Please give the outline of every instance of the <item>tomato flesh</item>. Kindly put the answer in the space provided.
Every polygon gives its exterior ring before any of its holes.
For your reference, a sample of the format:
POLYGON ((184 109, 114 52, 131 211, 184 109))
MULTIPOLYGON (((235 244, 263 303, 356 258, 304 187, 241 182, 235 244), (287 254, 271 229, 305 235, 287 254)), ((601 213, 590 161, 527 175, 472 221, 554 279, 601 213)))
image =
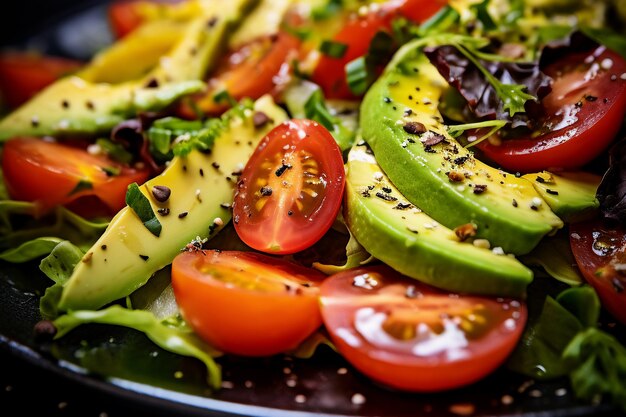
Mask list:
POLYGON ((184 318, 199 335, 213 346, 225 352, 245 356, 269 356, 295 348, 321 326, 321 317, 318 304, 319 284, 324 277, 320 272, 283 260, 251 252, 211 251, 184 252, 175 258, 172 265, 172 283, 176 299, 184 318))
POLYGON ((290 78, 290 63, 291 59, 297 51, 300 43, 297 38, 285 32, 280 32, 275 35, 261 37, 242 46, 225 57, 212 75, 208 82, 208 88, 206 92, 191 98, 191 103, 183 101, 178 111, 181 116, 187 118, 195 118, 198 110, 205 114, 214 115, 222 113, 229 107, 229 103, 216 103, 213 96, 225 90, 234 99, 238 101, 247 97, 255 100, 266 94, 278 95, 290 78))
POLYGON ((347 46, 346 52, 340 57, 321 56, 312 75, 313 81, 319 85, 327 98, 340 99, 354 99, 358 97, 350 89, 347 84, 345 66, 353 60, 366 54, 372 40, 378 31, 391 32, 391 22, 396 18, 402 16, 419 23, 434 15, 446 3, 441 0, 393 0, 371 8, 370 12, 363 16, 350 16, 341 30, 333 37, 333 41, 347 46))
POLYGON ((525 305, 521 301, 452 294, 440 291, 412 279, 406 278, 384 265, 348 270, 327 278, 321 286, 321 301, 323 321, 340 353, 355 367, 374 380, 397 389, 418 392, 432 392, 460 387, 482 379, 502 364, 517 344, 526 323, 527 313, 525 305))
POLYGON ((604 308, 622 323, 626 325, 626 275, 622 266, 626 264, 626 230, 622 227, 603 223, 599 220, 592 220, 570 225, 570 245, 579 268, 587 282, 595 289, 604 308))
POLYGON ((0 94, 2 98, 10 108, 16 108, 27 101, 44 88, 63 76, 73 73, 82 66, 82 62, 65 58, 47 56, 35 53, 9 52, 0 55, 0 94))
POLYGON ((240 238, 249 246, 260 251, 276 254, 286 254, 298 252, 312 245, 324 235, 332 225, 340 209, 345 183, 345 174, 342 154, 334 139, 326 129, 314 121, 293 119, 274 128, 259 144, 243 170, 234 199, 233 216, 235 228, 240 238))
MULTIPOLYGON (((64 144, 26 137, 9 140, 4 146, 2 156, 2 167, 8 192, 13 199, 39 203, 44 211, 48 210, 58 205, 69 205, 83 198, 94 197, 102 203, 107 214, 112 215, 125 206, 125 197, 128 185, 133 182, 142 183, 148 178, 148 170, 132 168, 114 161, 103 155, 92 155, 83 149, 64 144)), ((79 213, 88 217, 101 214, 85 211, 79 213)), ((74 206, 80 211, 81 205, 74 206)))
POLYGON ((525 172, 555 169, 573 170, 579 168, 593 159, 606 149, 616 136, 626 112, 626 80, 620 76, 626 72, 626 62, 620 55, 603 47, 599 47, 593 51, 572 53, 547 67, 544 72, 554 79, 552 92, 542 100, 541 107, 540 128, 532 136, 503 140, 497 145, 485 141, 477 145, 488 158, 507 170, 525 172))

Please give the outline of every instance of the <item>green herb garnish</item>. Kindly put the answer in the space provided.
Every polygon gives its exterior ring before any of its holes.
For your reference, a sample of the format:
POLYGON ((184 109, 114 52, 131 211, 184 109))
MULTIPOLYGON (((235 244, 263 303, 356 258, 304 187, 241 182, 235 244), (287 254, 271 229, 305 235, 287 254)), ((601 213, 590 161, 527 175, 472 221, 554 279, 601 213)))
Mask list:
POLYGON ((128 186, 128 189, 126 195, 126 203, 137 215, 145 226, 154 236, 159 237, 162 229, 162 225, 157 218, 148 199, 141 191, 137 183, 133 183, 128 186))

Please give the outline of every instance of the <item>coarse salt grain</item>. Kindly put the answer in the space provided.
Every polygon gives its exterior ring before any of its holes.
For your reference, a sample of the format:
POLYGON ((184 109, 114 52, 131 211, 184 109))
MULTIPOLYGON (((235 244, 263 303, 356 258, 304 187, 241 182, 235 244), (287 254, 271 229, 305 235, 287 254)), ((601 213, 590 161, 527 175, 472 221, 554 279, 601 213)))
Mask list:
POLYGON ((351 400, 352 404, 357 405, 361 405, 365 403, 366 401, 366 397, 359 393, 354 393, 356 394, 352 395, 351 400))

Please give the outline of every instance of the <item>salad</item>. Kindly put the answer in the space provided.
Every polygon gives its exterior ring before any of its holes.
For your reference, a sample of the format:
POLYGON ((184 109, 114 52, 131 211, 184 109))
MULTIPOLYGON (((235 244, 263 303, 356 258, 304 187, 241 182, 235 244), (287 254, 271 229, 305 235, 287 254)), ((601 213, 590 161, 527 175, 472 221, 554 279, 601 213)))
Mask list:
POLYGON ((435 393, 466 387, 503 368, 539 380, 567 379, 578 399, 592 403, 603 401, 626 411, 626 349, 613 334, 626 324, 624 175, 626 95, 626 9, 622 1, 506 0, 267 0, 112 1, 107 18, 116 41, 85 62, 12 50, 0 55, 2 182, 0 189, 0 259, 6 263, 36 263, 49 284, 40 299, 41 320, 33 329, 39 340, 54 344, 83 324, 104 324, 137 329, 166 352, 197 358, 211 390, 222 387, 220 357, 313 357, 318 346, 327 346, 375 384, 410 393, 435 393))

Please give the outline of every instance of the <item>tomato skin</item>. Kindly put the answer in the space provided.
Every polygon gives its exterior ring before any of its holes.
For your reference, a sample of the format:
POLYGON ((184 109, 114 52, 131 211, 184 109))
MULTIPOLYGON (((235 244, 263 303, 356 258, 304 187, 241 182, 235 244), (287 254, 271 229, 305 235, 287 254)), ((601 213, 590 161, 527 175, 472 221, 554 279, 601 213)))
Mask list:
POLYGON ((213 346, 227 353, 245 356, 268 356, 280 353, 296 347, 322 325, 318 301, 318 285, 324 277, 320 272, 279 259, 251 252, 223 251, 183 252, 175 258, 172 265, 172 283, 176 299, 184 318, 199 335, 213 346), (292 290, 286 290, 286 285, 290 286, 292 290), (264 291, 257 288, 266 286, 264 291))
POLYGON ((63 76, 73 73, 82 66, 82 62, 65 58, 47 56, 36 53, 20 52, 7 52, 0 55, 0 94, 2 98, 10 108, 16 108, 27 101, 44 88, 63 76))
POLYGON ((619 78, 626 70, 626 62, 619 54, 600 46, 591 53, 587 52, 579 52, 571 54, 550 65, 545 69, 545 73, 555 79, 552 92, 542 100, 543 111, 549 118, 543 121, 543 130, 549 131, 536 137, 527 137, 503 140, 499 146, 484 141, 477 145, 487 157, 505 169, 512 171, 531 172, 548 169, 575 170, 586 164, 603 152, 614 139, 620 127, 626 112, 626 80, 619 78), (561 128, 550 129, 549 124, 562 123, 562 114, 570 114, 575 121, 561 128), (590 65, 595 65, 599 68, 596 76, 589 81, 583 79, 590 70, 590 65), (588 56, 596 56, 594 63, 581 65, 588 56), (611 69, 603 69, 599 64, 611 61, 611 69))
POLYGON ((108 20, 111 30, 117 40, 127 35, 143 23, 143 18, 141 14, 138 10, 138 6, 142 3, 142 0, 119 0, 111 3, 108 8, 107 13, 108 20))
POLYGON ((214 99, 215 94, 226 90, 232 98, 238 101, 246 97, 255 100, 266 94, 271 94, 276 97, 286 85, 290 78, 291 60, 297 53, 300 43, 299 39, 288 33, 282 31, 274 35, 263 36, 242 46, 224 57, 208 81, 208 87, 205 92, 191 97, 191 104, 184 99, 176 112, 183 118, 192 119, 197 117, 197 110, 209 115, 218 115, 228 109, 230 103, 216 103, 214 99))
POLYGON ((403 16, 415 22, 421 22, 430 17, 446 3, 441 0, 393 0, 382 4, 364 16, 351 16, 346 22, 343 28, 333 37, 333 41, 347 45, 347 49, 343 57, 337 58, 321 55, 312 75, 312 80, 320 86, 327 98, 336 99, 354 99, 359 97, 350 90, 347 84, 345 66, 353 60, 366 54, 372 40, 378 31, 391 32, 391 22, 399 16, 403 16))
POLYGON ((345 181, 345 173, 341 151, 329 132, 316 122, 304 119, 293 119, 275 127, 259 144, 243 170, 234 198, 233 209, 233 221, 238 235, 249 246, 260 251, 275 254, 290 254, 308 248, 323 236, 333 224, 341 206, 345 181))
MULTIPOLYGON (((527 311, 523 302, 462 295, 451 295, 402 276, 385 265, 350 270, 327 277, 321 287, 321 300, 323 321, 340 353, 356 368, 377 382, 396 389, 414 392, 433 392, 457 388, 480 380, 501 365, 516 346, 526 323, 527 311), (475 326, 474 334, 464 332, 466 345, 450 332, 440 344, 421 345, 416 335, 429 341, 445 328, 448 333, 451 321, 442 325, 444 315, 475 326), (413 331, 412 336, 398 338, 407 331, 413 331), (486 324, 480 328, 482 318, 486 324), (424 329, 432 329, 425 334, 424 329)), ((456 331, 465 332, 457 326, 456 331)))
POLYGON ((594 219, 585 222, 570 224, 570 245, 579 268, 585 279, 596 291, 604 308, 620 322, 626 325, 626 293, 624 289, 626 285, 626 277, 616 269, 616 265, 626 264, 626 230, 622 227, 604 223, 600 220, 594 219))
MULTIPOLYGON (((58 205, 69 205, 83 198, 95 197, 103 204, 107 214, 112 215, 125 206, 125 197, 128 185, 133 182, 142 183, 148 178, 148 170, 131 168, 116 162, 103 155, 91 155, 86 150, 60 143, 44 141, 38 138, 23 137, 10 140, 4 144, 2 156, 2 167, 8 191, 13 199, 38 202, 44 212, 58 205), (81 180, 91 182, 91 188, 76 189, 81 180), (119 169, 119 174, 110 176, 102 169, 119 169)), ((83 216, 92 217, 103 213, 91 213, 92 207, 84 212, 80 212, 80 205, 73 205, 83 216)))

